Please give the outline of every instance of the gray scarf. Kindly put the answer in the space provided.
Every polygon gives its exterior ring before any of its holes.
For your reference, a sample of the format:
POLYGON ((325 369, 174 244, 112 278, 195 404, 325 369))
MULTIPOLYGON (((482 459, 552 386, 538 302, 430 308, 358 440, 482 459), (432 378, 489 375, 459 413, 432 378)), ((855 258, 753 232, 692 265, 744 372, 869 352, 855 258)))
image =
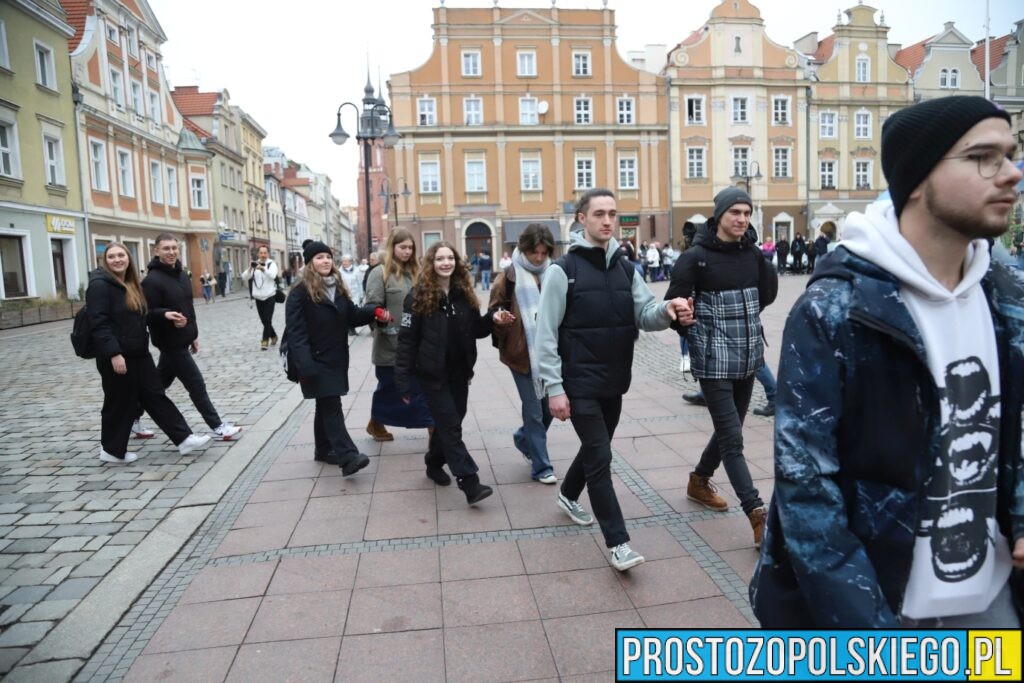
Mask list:
POLYGON ((326 287, 329 300, 333 303, 335 299, 336 291, 336 281, 333 275, 332 276, 322 277, 323 284, 326 287))
POLYGON ((534 265, 516 247, 512 256, 512 264, 516 273, 515 297, 518 305, 526 339, 528 354, 530 359, 531 377, 537 397, 544 398, 539 374, 538 355, 535 347, 536 337, 537 319, 540 297, 538 282, 551 263, 550 257, 539 266, 534 265))

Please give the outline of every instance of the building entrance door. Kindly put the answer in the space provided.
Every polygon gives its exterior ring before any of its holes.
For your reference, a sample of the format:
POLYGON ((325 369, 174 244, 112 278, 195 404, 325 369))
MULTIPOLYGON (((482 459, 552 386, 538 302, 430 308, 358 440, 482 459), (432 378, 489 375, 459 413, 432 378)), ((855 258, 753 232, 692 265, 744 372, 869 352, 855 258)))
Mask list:
POLYGON ((67 282, 65 265, 64 240, 59 239, 51 240, 51 257, 55 288, 55 295, 63 298, 67 298, 67 282))

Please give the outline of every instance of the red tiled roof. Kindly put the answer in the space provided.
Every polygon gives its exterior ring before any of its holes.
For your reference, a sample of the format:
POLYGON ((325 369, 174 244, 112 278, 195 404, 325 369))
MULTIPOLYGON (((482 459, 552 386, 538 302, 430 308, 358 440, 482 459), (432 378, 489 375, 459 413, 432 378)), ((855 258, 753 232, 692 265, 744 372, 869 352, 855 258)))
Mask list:
POLYGON ((211 139, 213 136, 188 118, 183 118, 183 125, 197 135, 201 139, 211 139))
POLYGON ((310 180, 306 178, 286 177, 281 182, 285 187, 308 186, 310 185, 310 180))
POLYGON ((924 60, 926 53, 926 43, 934 38, 934 35, 906 48, 899 50, 893 60, 906 69, 912 77, 924 60))
POLYGON ((834 49, 835 35, 833 34, 818 42, 818 48, 812 56, 813 61, 820 62, 822 63, 831 58, 834 49))
POLYGON ((215 106, 221 93, 200 93, 197 86, 179 86, 172 90, 171 94, 174 102, 180 112, 183 116, 208 116, 213 115, 215 106))
POLYGON ((78 46, 83 36, 87 17, 95 12, 91 0, 61 0, 61 4, 66 14, 66 19, 68 23, 75 31, 73 37, 69 39, 68 44, 69 53, 74 51, 78 46))
MULTIPOLYGON (((989 39, 990 70, 994 70, 1000 65, 1004 49, 1006 44, 1013 36, 1013 34, 1008 34, 1004 36, 989 39)), ((971 58, 977 69, 980 76, 984 81, 985 61, 984 40, 981 40, 971 51, 971 58)))

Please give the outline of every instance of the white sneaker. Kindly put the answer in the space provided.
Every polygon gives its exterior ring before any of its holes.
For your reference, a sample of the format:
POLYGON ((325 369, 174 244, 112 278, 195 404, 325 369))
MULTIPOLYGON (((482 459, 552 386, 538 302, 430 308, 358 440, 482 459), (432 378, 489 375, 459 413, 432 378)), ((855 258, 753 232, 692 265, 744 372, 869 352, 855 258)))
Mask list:
POLYGON ((110 463, 123 464, 134 462, 138 458, 137 454, 130 452, 126 452, 123 458, 118 457, 108 453, 101 448, 100 455, 99 457, 101 461, 110 463))
POLYGON ((214 438, 224 441, 229 441, 243 429, 228 422, 224 422, 212 431, 214 438))
POLYGON ((645 558, 641 555, 630 548, 628 542, 614 547, 611 551, 611 563, 613 567, 620 571, 624 571, 645 562, 645 558))
POLYGON ((679 370, 681 373, 685 373, 690 372, 691 366, 690 358, 689 354, 687 354, 682 356, 680 361, 679 370))
POLYGON ((211 437, 207 435, 190 434, 178 447, 180 453, 183 457, 204 446, 211 440, 211 437))
POLYGON ((141 419, 136 419, 132 425, 132 433, 135 438, 143 439, 147 439, 155 437, 155 433, 152 431, 142 426, 141 419))
POLYGON ((550 474, 537 478, 537 481, 544 484, 552 485, 558 482, 557 477, 553 474, 550 474))
POLYGON ((586 526, 593 524, 594 520, 593 516, 584 509, 578 501, 571 500, 560 493, 556 499, 556 503, 577 525, 586 526))

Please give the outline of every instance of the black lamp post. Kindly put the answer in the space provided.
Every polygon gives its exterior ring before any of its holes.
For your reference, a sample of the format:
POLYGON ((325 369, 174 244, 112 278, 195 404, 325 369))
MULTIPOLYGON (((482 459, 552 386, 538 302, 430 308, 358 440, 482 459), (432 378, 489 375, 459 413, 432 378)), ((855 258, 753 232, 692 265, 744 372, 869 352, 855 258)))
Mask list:
POLYGON ((751 161, 748 165, 747 171, 744 176, 747 194, 749 195, 751 191, 751 179, 760 181, 763 177, 760 171, 759 163, 756 161, 751 161))
POLYGON ((343 145, 350 136, 343 128, 341 122, 341 112, 344 107, 351 106, 356 110, 358 123, 356 138, 363 146, 364 162, 364 193, 366 209, 367 253, 367 259, 373 248, 372 217, 370 170, 372 162, 372 148, 375 141, 382 140, 386 146, 393 147, 401 137, 393 127, 391 111, 387 105, 373 96, 373 87, 368 81, 365 90, 366 95, 363 100, 363 108, 360 112, 359 106, 351 102, 344 102, 338 108, 336 115, 336 127, 329 137, 337 145, 343 145))
POLYGON ((397 226, 398 222, 397 217, 397 199, 399 195, 406 199, 412 194, 408 188, 406 179, 400 176, 397 180, 402 182, 403 188, 401 194, 396 189, 392 192, 391 182, 389 178, 385 176, 378 196, 386 200, 390 199, 390 204, 387 204, 385 213, 392 214, 392 208, 395 216, 395 225, 397 226))

